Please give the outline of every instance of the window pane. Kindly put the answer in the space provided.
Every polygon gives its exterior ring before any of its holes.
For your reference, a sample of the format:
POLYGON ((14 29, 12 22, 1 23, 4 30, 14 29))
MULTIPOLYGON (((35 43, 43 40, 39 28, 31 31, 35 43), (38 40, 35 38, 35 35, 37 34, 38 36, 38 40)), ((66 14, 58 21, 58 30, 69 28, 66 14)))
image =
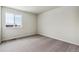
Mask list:
POLYGON ((6 25, 14 25, 14 15, 10 13, 6 13, 6 25))
POLYGON ((15 15, 15 25, 17 26, 21 26, 22 24, 22 15, 15 15))

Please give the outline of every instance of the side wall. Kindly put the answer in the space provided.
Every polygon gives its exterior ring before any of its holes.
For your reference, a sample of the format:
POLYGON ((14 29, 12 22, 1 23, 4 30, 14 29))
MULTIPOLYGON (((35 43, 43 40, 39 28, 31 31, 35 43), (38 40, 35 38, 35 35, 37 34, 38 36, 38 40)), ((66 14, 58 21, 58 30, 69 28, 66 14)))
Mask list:
POLYGON ((1 5, 0 7, 0 43, 1 41, 1 5))
POLYGON ((36 33, 36 15, 29 13, 24 12, 13 9, 8 8, 4 7, 2 9, 2 14, 3 18, 2 16, 2 21, 3 35, 3 40, 7 40, 15 38, 20 37, 31 35, 37 34, 36 33), (22 27, 20 28, 9 28, 11 27, 7 28, 6 29, 5 22, 5 13, 8 12, 9 12, 17 14, 21 14, 22 16, 22 27))
POLYGON ((78 22, 79 18, 79 17, 77 13, 79 13, 79 11, 77 10, 79 7, 58 7, 60 8, 53 9, 38 15, 38 34, 44 35, 49 37, 64 41, 75 44, 79 45, 79 34, 78 31, 79 33, 78 27, 79 29, 79 20, 78 22))
MULTIPOLYGON (((79 6, 76 11, 77 16, 75 17, 77 18, 76 21, 76 39, 79 40, 79 6)), ((78 42, 79 42, 79 41, 78 40, 78 42)))

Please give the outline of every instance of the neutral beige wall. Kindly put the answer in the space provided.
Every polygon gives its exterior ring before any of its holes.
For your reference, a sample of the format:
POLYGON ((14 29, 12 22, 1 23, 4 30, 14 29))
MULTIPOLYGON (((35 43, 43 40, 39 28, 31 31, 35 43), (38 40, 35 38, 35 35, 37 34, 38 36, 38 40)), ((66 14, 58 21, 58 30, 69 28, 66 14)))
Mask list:
POLYGON ((39 34, 47 36, 53 38, 64 41, 79 45, 79 29, 78 31, 79 27, 79 16, 76 14, 79 13, 79 10, 76 8, 79 8, 79 7, 61 7, 59 8, 53 9, 38 15, 38 32, 39 34))
POLYGON ((1 5, 0 7, 0 43, 1 41, 1 5))
POLYGON ((2 17, 3 15, 2 20, 3 34, 3 40, 13 39, 13 38, 25 36, 36 34, 36 15, 29 13, 27 13, 15 10, 3 7, 2 10, 2 17), (22 16, 22 21, 23 19, 22 24, 22 28, 6 28, 5 25, 5 12, 9 12, 7 11, 12 12, 16 14, 21 14, 22 16))
POLYGON ((76 22, 76 39, 79 40, 79 6, 76 11, 76 19, 77 17, 76 22))

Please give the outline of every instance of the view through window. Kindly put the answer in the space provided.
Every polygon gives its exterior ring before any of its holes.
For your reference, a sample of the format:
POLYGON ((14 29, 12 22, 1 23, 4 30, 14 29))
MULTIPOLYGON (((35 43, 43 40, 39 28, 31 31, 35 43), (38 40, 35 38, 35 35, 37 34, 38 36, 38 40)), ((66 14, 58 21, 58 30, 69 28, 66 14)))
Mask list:
POLYGON ((21 27, 22 25, 22 15, 17 15, 19 14, 16 15, 12 13, 6 13, 6 27, 21 27))

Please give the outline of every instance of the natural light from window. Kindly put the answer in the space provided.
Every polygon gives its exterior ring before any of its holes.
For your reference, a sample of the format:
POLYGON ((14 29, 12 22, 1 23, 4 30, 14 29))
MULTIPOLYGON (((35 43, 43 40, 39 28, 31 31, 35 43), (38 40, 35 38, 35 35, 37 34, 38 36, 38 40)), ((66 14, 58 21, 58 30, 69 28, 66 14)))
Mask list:
POLYGON ((6 13, 6 27, 21 27, 22 25, 22 15, 20 15, 16 14, 16 15, 12 13, 6 13))

